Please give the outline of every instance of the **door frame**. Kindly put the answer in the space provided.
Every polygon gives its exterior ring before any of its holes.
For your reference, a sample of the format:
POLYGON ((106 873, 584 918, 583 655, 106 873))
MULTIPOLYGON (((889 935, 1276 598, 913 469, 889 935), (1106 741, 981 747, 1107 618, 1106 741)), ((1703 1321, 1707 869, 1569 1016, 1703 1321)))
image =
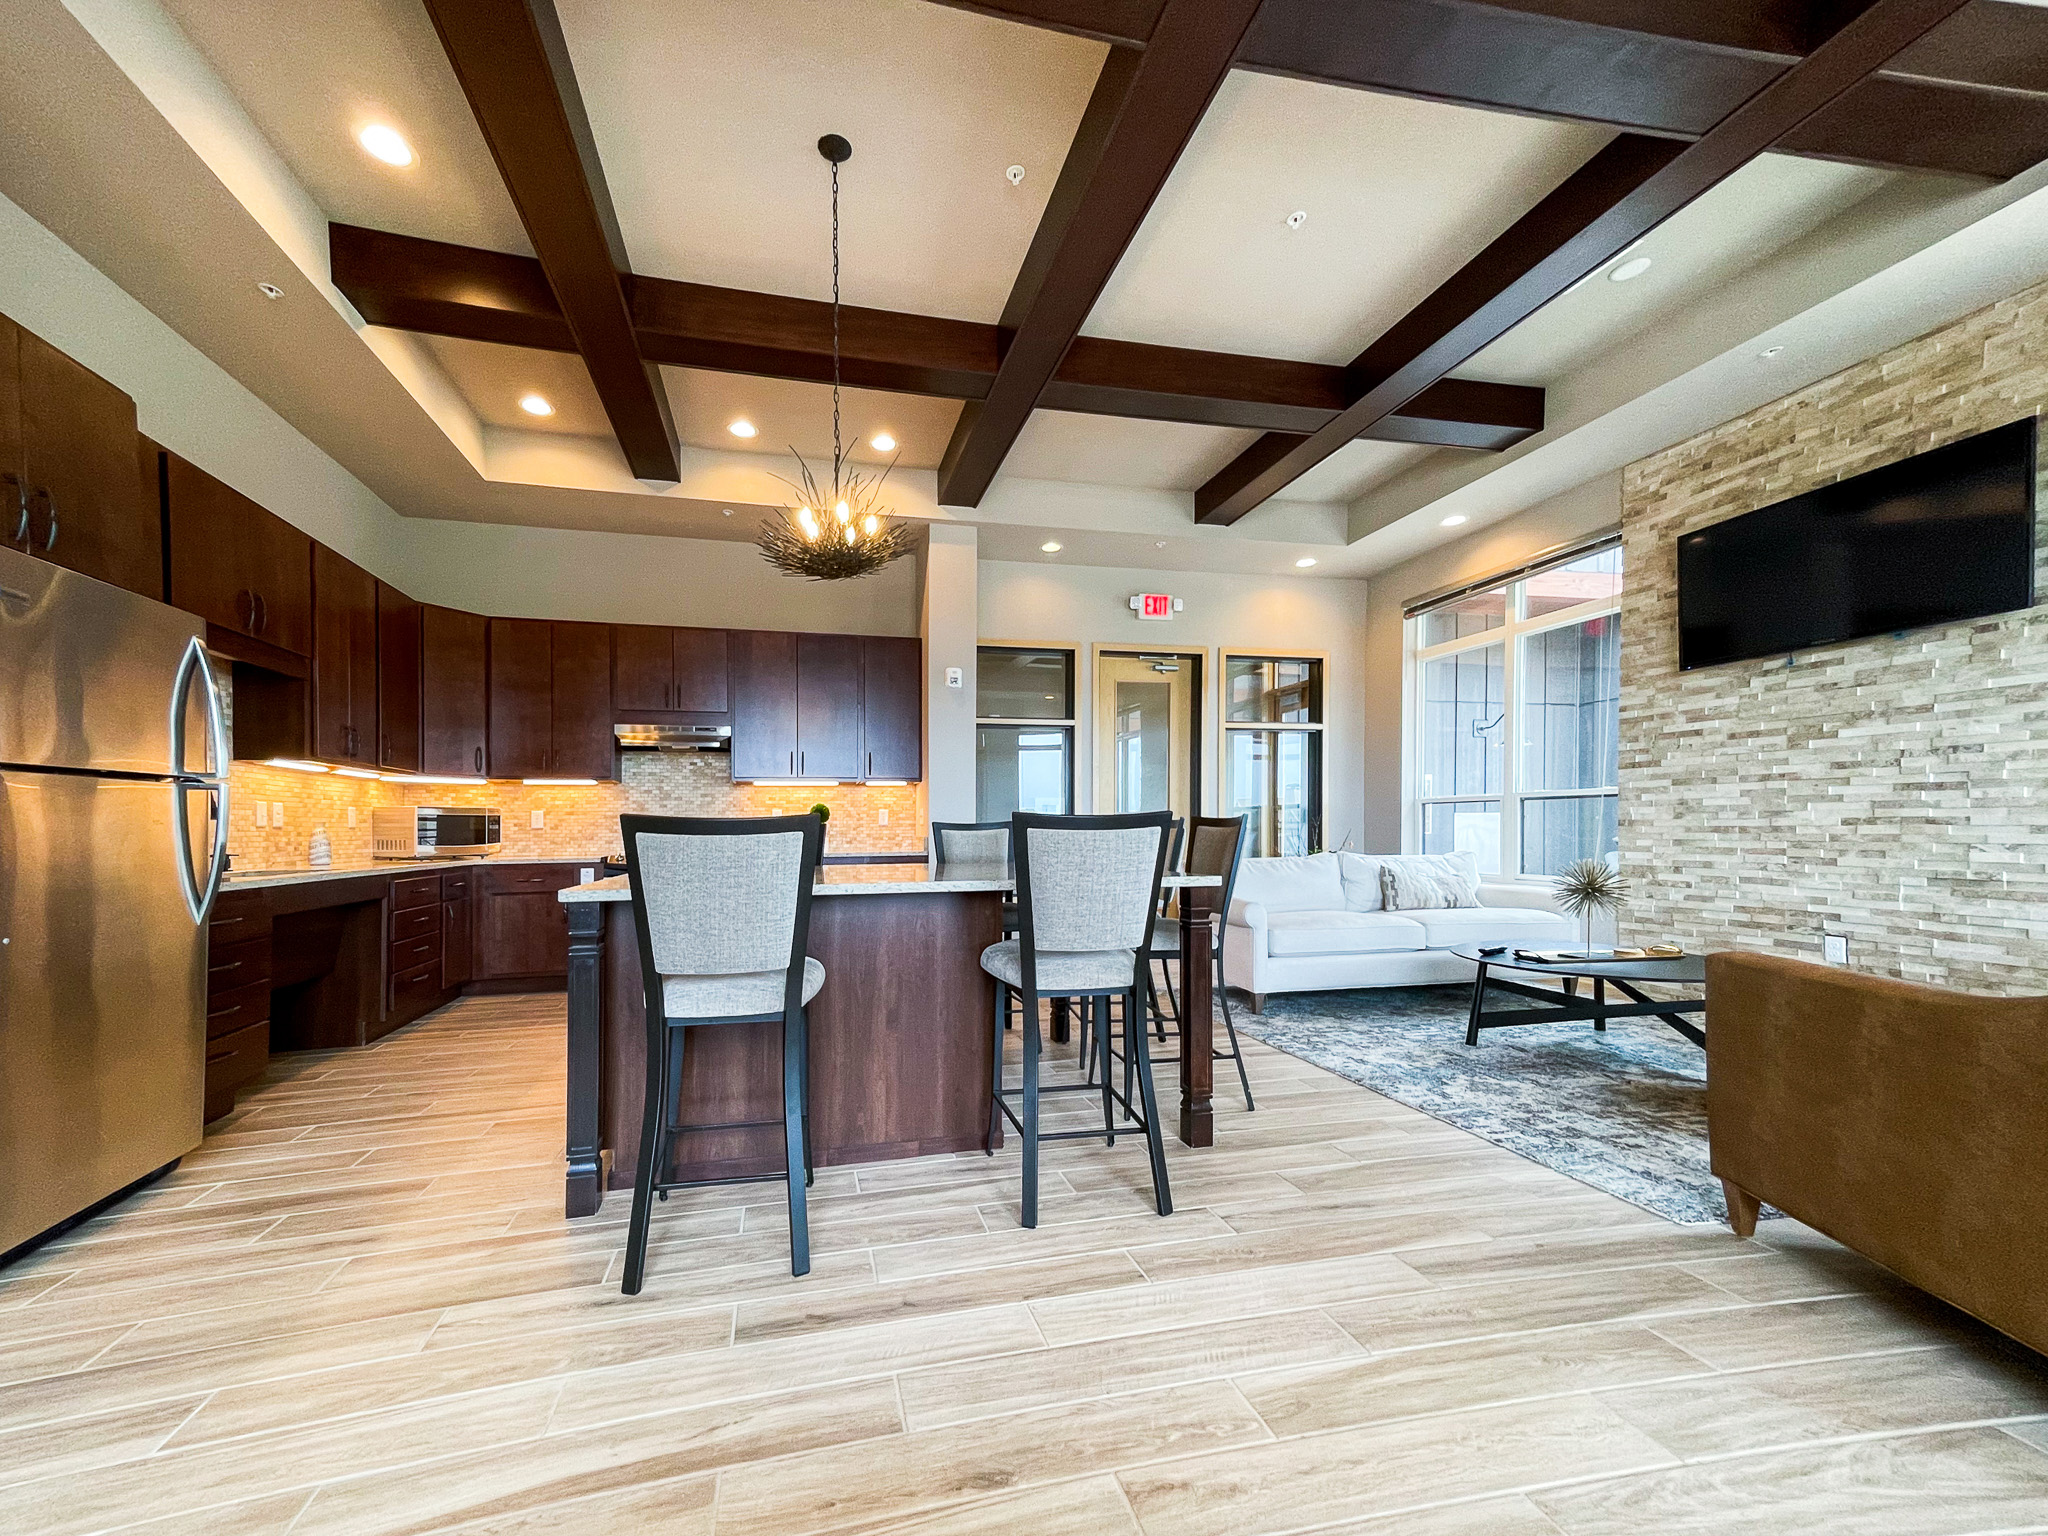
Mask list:
MULTIPOLYGON (((1105 656, 1167 659, 1193 665, 1189 694, 1190 719, 1188 737, 1191 760, 1189 766, 1190 815, 1198 816, 1212 814, 1215 801, 1209 734, 1212 727, 1210 647, 1198 645, 1178 649, 1174 645, 1142 646, 1123 641, 1091 643, 1086 688, 1089 727, 1088 764, 1085 774, 1076 774, 1088 786, 1090 810, 1101 815, 1107 812, 1095 804, 1102 752, 1106 750, 1101 731, 1099 689, 1102 661, 1105 656)), ((1113 749, 1113 732, 1107 745, 1113 749)))

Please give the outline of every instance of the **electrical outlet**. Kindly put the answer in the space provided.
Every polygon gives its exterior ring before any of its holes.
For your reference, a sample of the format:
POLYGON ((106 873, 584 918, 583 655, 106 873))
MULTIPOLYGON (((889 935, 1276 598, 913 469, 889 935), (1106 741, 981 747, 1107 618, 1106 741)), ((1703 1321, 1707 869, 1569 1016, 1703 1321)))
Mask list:
POLYGON ((579 879, 581 884, 589 884, 594 882, 596 878, 596 872, 594 868, 584 867, 579 869, 579 879))
POLYGON ((255 826, 259 828, 267 828, 269 824, 268 803, 259 800, 255 802, 253 816, 255 826))
POLYGON ((272 802, 271 809, 271 819, 273 828, 281 828, 285 826, 285 808, 283 802, 272 802))
POLYGON ((351 806, 346 808, 346 827, 353 828, 357 827, 357 807, 351 806))
POLYGON ((530 820, 530 829, 536 831, 543 830, 545 826, 545 811, 538 809, 531 811, 530 820))
POLYGON ((886 826, 889 822, 889 814, 887 808, 878 808, 877 813, 878 824, 886 826))
POLYGON ((1825 963, 1837 966, 1846 966, 1848 962, 1848 936, 1833 934, 1823 934, 1823 956, 1825 963))

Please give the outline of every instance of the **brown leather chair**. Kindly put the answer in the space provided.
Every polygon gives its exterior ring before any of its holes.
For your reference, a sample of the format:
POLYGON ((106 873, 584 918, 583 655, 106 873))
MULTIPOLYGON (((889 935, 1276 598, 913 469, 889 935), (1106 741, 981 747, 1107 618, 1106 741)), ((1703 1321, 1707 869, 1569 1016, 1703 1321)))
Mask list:
POLYGON ((1726 953, 1708 957, 1708 1105, 1713 1172, 1723 1181, 1735 1233, 1752 1234, 1760 1201, 1769 1203, 2035 1350, 2048 1353, 2048 998, 1996 998, 1970 995, 1762 955, 1726 953))

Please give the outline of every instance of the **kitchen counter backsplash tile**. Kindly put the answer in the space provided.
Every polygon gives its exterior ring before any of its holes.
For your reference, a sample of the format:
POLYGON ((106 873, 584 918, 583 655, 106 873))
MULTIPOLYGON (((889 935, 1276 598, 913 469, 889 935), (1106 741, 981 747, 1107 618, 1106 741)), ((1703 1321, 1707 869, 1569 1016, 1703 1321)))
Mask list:
POLYGON ((476 785, 402 784, 235 762, 231 770, 229 847, 240 870, 304 867, 315 826, 326 827, 337 867, 359 864, 371 858, 371 810, 399 805, 493 806, 503 812, 503 858, 595 857, 620 851, 620 814, 739 816, 796 814, 821 801, 831 808, 827 852, 922 852, 926 836, 919 786, 750 786, 730 783, 728 758, 719 754, 623 754, 621 783, 592 786, 530 786, 511 781, 476 785), (284 806, 284 826, 258 827, 254 820, 257 803, 284 806), (535 810, 544 812, 542 830, 530 825, 535 810), (347 825, 353 807, 357 825, 347 825))

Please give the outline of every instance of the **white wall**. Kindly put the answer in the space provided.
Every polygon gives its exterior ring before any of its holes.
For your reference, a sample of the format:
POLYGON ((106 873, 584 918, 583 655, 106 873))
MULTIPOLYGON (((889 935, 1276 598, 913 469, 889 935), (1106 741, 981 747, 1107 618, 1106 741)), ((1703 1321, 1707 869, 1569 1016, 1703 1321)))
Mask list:
POLYGON ((1403 694, 1406 666, 1405 605, 1421 595, 1481 579, 1518 565, 1548 549, 1619 528, 1620 475, 1606 474, 1463 538, 1372 577, 1374 600, 1364 639, 1363 847, 1377 852, 1402 849, 1407 760, 1403 740, 1403 694))
POLYGON ((1121 648, 1208 653, 1204 681, 1204 812, 1214 813, 1218 788, 1216 772, 1217 648, 1327 652, 1324 833, 1327 845, 1362 847, 1363 668, 1368 586, 1362 581, 1147 571, 984 560, 979 573, 980 631, 983 640, 1047 642, 1079 645, 1076 809, 1089 810, 1092 799, 1091 647, 1100 642, 1121 648), (1168 590, 1185 600, 1185 610, 1169 623, 1140 622, 1126 605, 1131 593, 1168 590))
POLYGON ((923 562, 923 630, 926 683, 925 789, 928 820, 970 822, 976 819, 975 732, 978 531, 961 524, 933 524, 923 562), (957 689, 947 686, 947 669, 959 668, 962 683, 957 689))

